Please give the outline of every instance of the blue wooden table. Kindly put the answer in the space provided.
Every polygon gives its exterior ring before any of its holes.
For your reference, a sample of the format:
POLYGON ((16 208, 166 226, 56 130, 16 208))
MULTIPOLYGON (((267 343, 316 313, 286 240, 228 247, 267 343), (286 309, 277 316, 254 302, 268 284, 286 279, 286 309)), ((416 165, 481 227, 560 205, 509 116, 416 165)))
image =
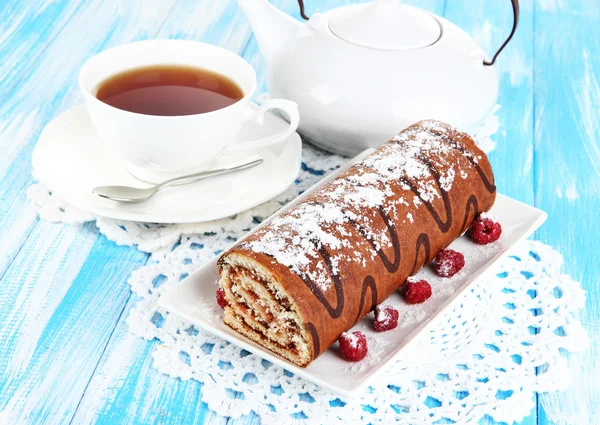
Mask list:
MULTIPOLYGON (((126 278, 149 259, 147 255, 133 248, 117 246, 98 233, 94 225, 64 225, 41 222, 24 194, 33 181, 30 156, 42 128, 57 114, 81 102, 76 83, 77 72, 87 57, 108 47, 140 39, 168 37, 200 40, 220 45, 244 55, 263 78, 265 68, 246 19, 233 0, 0 0, 0 424, 139 423, 258 423, 259 419, 251 415, 233 420, 215 415, 197 401, 202 385, 194 381, 182 382, 159 374, 151 367, 153 343, 128 335, 125 320, 133 302, 126 278), (100 375, 110 369, 110 379, 100 375)), ((589 299, 582 319, 593 340, 591 351, 581 356, 571 356, 575 377, 571 390, 538 397, 537 407, 522 424, 542 424, 570 416, 574 425, 598 423, 600 369, 595 361, 600 351, 595 339, 599 334, 600 290, 595 283, 600 271, 599 203, 600 193, 600 2, 596 0, 522 0, 521 23, 515 38, 497 62, 501 78, 500 112, 501 129, 495 139, 498 145, 491 157, 501 192, 547 211, 549 220, 535 236, 559 249, 566 258, 565 271, 582 282, 589 299)), ((471 33, 488 53, 498 46, 510 27, 512 17, 508 0, 411 0, 415 4, 446 17, 471 33)), ((308 13, 325 11, 348 0, 306 0, 308 13)), ((296 0, 275 0, 274 4, 298 18, 296 0)))

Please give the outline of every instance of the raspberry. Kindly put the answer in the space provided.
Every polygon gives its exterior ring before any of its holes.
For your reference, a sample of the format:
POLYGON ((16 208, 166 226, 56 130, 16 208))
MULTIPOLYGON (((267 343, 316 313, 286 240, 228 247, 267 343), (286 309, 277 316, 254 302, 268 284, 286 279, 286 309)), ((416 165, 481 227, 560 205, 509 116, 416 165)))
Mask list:
POLYGON ((219 287, 216 292, 216 297, 217 303, 220 307, 225 308, 227 304, 227 302, 225 299, 225 294, 223 288, 219 287))
POLYGON ((400 288, 405 300, 409 304, 415 304, 422 303, 428 299, 432 295, 432 290, 430 285, 427 281, 423 280, 418 280, 414 277, 410 277, 400 288))
POLYGON ((345 332, 338 338, 341 356, 346 360, 352 362, 356 362, 362 360, 367 354, 368 350, 366 337, 361 331, 356 331, 350 334, 345 332))
POLYGON ((377 332, 381 332, 390 330, 396 328, 398 324, 399 313, 396 309, 390 306, 386 306, 378 305, 375 309, 375 315, 374 330, 377 332))
POLYGON ((444 249, 440 251, 434 260, 434 266, 436 271, 439 276, 446 277, 451 277, 457 273, 463 268, 465 264, 465 260, 463 254, 454 250, 450 249, 444 249))
POLYGON ((500 224, 485 213, 482 213, 472 225, 469 231, 471 237, 473 241, 479 244, 487 244, 495 241, 499 239, 502 232, 502 228, 500 224))

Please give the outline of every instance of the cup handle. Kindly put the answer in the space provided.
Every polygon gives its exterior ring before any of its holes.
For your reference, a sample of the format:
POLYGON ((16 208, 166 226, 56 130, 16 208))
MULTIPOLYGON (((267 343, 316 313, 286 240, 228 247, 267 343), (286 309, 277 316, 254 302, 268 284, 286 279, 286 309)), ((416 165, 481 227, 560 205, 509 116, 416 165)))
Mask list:
POLYGON ((255 140, 249 141, 242 141, 231 144, 226 149, 226 151, 236 151, 234 152, 253 150, 264 147, 273 145, 279 142, 282 142, 297 130, 299 123, 299 119, 298 105, 292 101, 281 99, 269 99, 262 104, 258 110, 248 108, 248 119, 254 121, 261 127, 264 123, 264 117, 266 112, 272 109, 278 109, 286 113, 289 118, 289 124, 286 129, 269 136, 255 140))

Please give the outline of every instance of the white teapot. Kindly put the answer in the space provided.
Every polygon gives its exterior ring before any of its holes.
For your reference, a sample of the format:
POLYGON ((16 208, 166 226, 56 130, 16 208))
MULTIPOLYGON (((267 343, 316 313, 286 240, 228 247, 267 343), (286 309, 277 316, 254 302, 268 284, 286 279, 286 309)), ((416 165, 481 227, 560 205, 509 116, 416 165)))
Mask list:
POLYGON ((315 14, 304 24, 280 11, 265 0, 237 0, 248 16, 261 51, 268 64, 268 89, 271 96, 292 100, 298 104, 301 118, 299 131, 305 139, 329 151, 344 155, 354 155, 367 147, 376 147, 407 126, 422 119, 432 118, 447 122, 467 131, 474 131, 495 105, 498 94, 498 80, 493 64, 497 56, 512 37, 516 29, 519 11, 518 0, 512 0, 514 24, 509 37, 490 61, 486 61, 484 51, 469 35, 448 20, 419 8, 402 4, 397 0, 377 0, 367 3, 344 6, 322 14, 315 14))

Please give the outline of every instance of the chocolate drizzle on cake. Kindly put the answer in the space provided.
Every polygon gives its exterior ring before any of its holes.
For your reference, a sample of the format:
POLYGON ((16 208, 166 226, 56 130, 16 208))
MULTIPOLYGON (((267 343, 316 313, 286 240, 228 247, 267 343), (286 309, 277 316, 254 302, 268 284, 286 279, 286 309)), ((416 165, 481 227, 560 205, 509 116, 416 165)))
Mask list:
POLYGON ((313 323, 309 322, 306 325, 306 326, 311 336, 313 343, 313 347, 314 353, 321 353, 320 342, 320 338, 316 328, 313 323))
POLYGON ((388 230, 394 253, 394 258, 393 263, 388 259, 381 246, 377 246, 377 245, 363 228, 354 220, 350 218, 348 220, 352 225, 360 234, 373 248, 383 263, 388 272, 393 273, 397 271, 400 264, 400 246, 397 233, 393 222, 382 207, 378 207, 378 213, 383 220, 388 230))
POLYGON ((364 315, 372 310, 377 306, 378 302, 376 282, 372 275, 367 275, 364 280, 362 288, 361 293, 360 301, 358 310, 354 324, 356 324, 364 315), (365 298, 368 289, 371 291, 371 305, 368 311, 363 313, 365 298))
POLYGON ((332 266, 331 257, 328 251, 323 245, 318 248, 319 253, 323 259, 330 274, 335 289, 336 301, 336 306, 335 308, 329 303, 322 290, 307 276, 302 277, 303 280, 310 289, 311 291, 326 309, 329 314, 333 319, 337 318, 342 314, 344 307, 344 292, 342 283, 338 271, 332 266))
POLYGON ((415 253, 415 257, 413 267, 410 273, 411 276, 415 274, 419 269, 418 264, 419 254, 422 246, 423 247, 425 254, 424 260, 422 264, 426 264, 431 260, 430 253, 430 247, 429 236, 425 233, 421 233, 417 239, 416 244, 415 253))
POLYGON ((468 228, 472 222, 479 214, 479 210, 477 198, 475 195, 471 195, 468 200, 465 209, 465 214, 462 226, 461 227, 461 233, 464 233, 468 228), (472 215, 469 213, 472 211, 472 215))

